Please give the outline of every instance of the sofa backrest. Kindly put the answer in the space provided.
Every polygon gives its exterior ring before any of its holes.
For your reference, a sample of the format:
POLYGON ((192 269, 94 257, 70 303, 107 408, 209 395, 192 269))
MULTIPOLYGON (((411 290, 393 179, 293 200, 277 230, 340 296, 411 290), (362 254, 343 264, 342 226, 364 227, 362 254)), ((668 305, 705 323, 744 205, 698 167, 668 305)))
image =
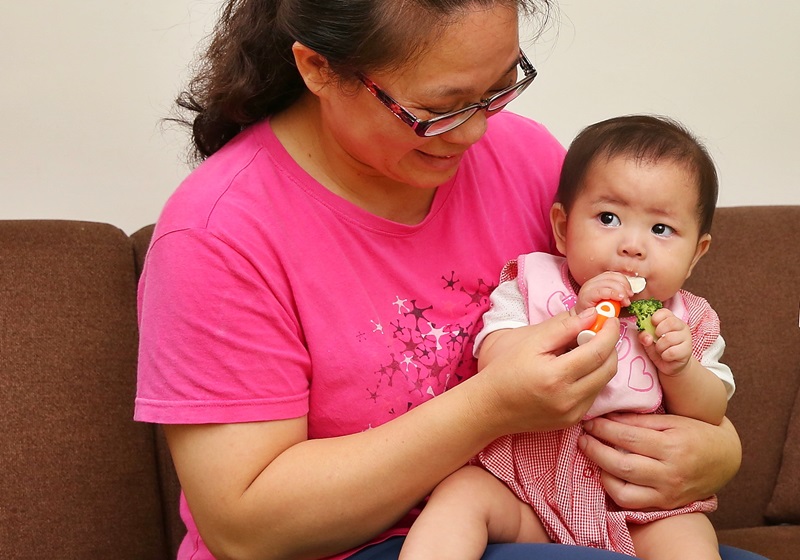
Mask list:
POLYGON ((800 297, 800 206, 722 207, 715 214, 710 251, 698 264, 686 287, 708 300, 720 315, 722 335, 727 345, 723 360, 733 371, 738 391, 729 403, 728 414, 739 432, 743 448, 742 466, 734 481, 719 493, 719 509, 712 517, 717 528, 762 526, 782 462, 783 446, 792 409, 800 384, 800 329, 798 323, 800 297))
MULTIPOLYGON (((45 220, 41 221, 0 221, 0 462, 0 557, 4 560, 114 558, 118 560, 172 559, 185 530, 178 515, 178 483, 161 430, 132 420, 137 346, 135 289, 153 227, 149 226, 130 236, 107 224, 45 220)), ((698 265, 686 288, 707 298, 719 313, 728 347, 723 360, 733 368, 738 392, 730 402, 729 413, 743 440, 743 465, 735 480, 720 492, 720 510, 712 515, 718 529, 764 525, 777 479, 796 481, 800 473, 780 472, 787 426, 800 384, 800 329, 798 323, 800 272, 800 206, 717 209, 711 251, 698 265)))
POLYGON ((5 560, 52 558, 70 559, 111 558, 120 560, 165 559, 171 556, 165 534, 152 426, 132 422, 137 352, 134 255, 127 234, 106 224, 53 221, 0 221, 0 460, 0 556, 5 560))

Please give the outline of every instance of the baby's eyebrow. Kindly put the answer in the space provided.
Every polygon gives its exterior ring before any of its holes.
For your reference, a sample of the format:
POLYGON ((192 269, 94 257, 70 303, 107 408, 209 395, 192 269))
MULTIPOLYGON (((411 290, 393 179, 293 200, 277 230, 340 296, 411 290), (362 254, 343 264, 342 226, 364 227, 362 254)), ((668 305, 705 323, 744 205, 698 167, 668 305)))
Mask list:
POLYGON ((601 196, 592 201, 596 205, 614 205, 626 207, 630 204, 624 200, 610 196, 601 196))

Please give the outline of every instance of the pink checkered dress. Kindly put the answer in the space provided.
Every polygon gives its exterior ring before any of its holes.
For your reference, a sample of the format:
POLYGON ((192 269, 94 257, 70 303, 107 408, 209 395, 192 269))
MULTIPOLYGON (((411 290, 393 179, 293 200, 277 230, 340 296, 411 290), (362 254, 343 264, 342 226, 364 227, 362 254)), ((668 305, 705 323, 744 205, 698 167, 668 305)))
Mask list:
MULTIPOLYGON (((684 507, 666 511, 637 511, 623 510, 608 497, 601 484, 599 467, 585 456, 578 447, 578 438, 583 432, 582 424, 562 430, 547 432, 515 434, 499 438, 475 457, 473 463, 480 465, 506 484, 519 499, 531 505, 554 542, 606 549, 631 555, 635 554, 627 524, 642 524, 678 514, 715 511, 717 504, 716 497, 692 503, 684 507)), ((720 329, 718 316, 704 299, 682 290, 679 295, 687 313, 688 323, 692 331, 693 354, 698 360, 719 336, 720 329)), ((515 276, 517 272, 515 262, 506 267, 506 280, 515 276)))
POLYGON ((583 430, 581 426, 574 426, 564 430, 536 433, 525 433, 501 437, 492 443, 476 457, 476 461, 508 486, 519 499, 531 505, 553 542, 601 548, 634 555, 634 549, 627 523, 643 524, 670 516, 693 512, 710 512, 716 509, 717 502, 715 497, 693 503, 681 508, 665 511, 632 511, 620 509, 603 490, 600 480, 600 469, 579 450, 577 440, 583 430))

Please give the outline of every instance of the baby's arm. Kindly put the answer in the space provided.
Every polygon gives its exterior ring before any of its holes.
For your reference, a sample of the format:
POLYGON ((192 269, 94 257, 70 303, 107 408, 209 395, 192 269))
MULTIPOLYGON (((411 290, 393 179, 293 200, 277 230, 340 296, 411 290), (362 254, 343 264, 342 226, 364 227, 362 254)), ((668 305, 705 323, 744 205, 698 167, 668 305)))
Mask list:
POLYGON ((475 356, 478 360, 478 369, 481 370, 495 356, 503 354, 503 348, 508 344, 498 343, 506 335, 514 329, 528 325, 527 303, 519 287, 517 279, 503 281, 490 295, 491 307, 483 316, 484 326, 477 336, 475 343, 475 356))
POLYGON ((656 330, 656 338, 646 331, 640 333, 639 338, 650 358, 658 369, 660 382, 663 390, 665 407, 669 413, 693 418, 717 425, 721 422, 725 414, 727 405, 727 390, 720 378, 700 363, 692 354, 691 330, 689 326, 667 309, 662 307, 651 318, 656 330))
POLYGON ((478 371, 482 370, 495 356, 502 355, 504 352, 503 347, 508 346, 503 343, 504 336, 509 343, 513 340, 507 336, 512 329, 504 329, 491 332, 486 336, 481 345, 477 356, 478 360, 478 371))

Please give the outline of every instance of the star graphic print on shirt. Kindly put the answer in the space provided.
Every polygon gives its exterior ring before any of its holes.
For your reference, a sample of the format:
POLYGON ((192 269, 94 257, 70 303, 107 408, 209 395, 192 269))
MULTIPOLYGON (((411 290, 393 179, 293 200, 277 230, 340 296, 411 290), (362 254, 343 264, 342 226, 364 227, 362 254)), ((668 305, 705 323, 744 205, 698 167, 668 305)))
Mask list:
POLYGON ((473 373, 476 366, 472 353, 473 342, 479 326, 480 317, 487 307, 489 295, 496 286, 479 279, 475 290, 466 289, 454 271, 441 276, 442 296, 435 302, 420 301, 411 294, 397 294, 392 301, 386 301, 391 311, 380 319, 370 319, 369 328, 355 334, 360 341, 374 343, 377 338, 386 344, 387 353, 374 370, 372 382, 365 390, 365 398, 380 416, 388 420, 443 392, 473 373))

